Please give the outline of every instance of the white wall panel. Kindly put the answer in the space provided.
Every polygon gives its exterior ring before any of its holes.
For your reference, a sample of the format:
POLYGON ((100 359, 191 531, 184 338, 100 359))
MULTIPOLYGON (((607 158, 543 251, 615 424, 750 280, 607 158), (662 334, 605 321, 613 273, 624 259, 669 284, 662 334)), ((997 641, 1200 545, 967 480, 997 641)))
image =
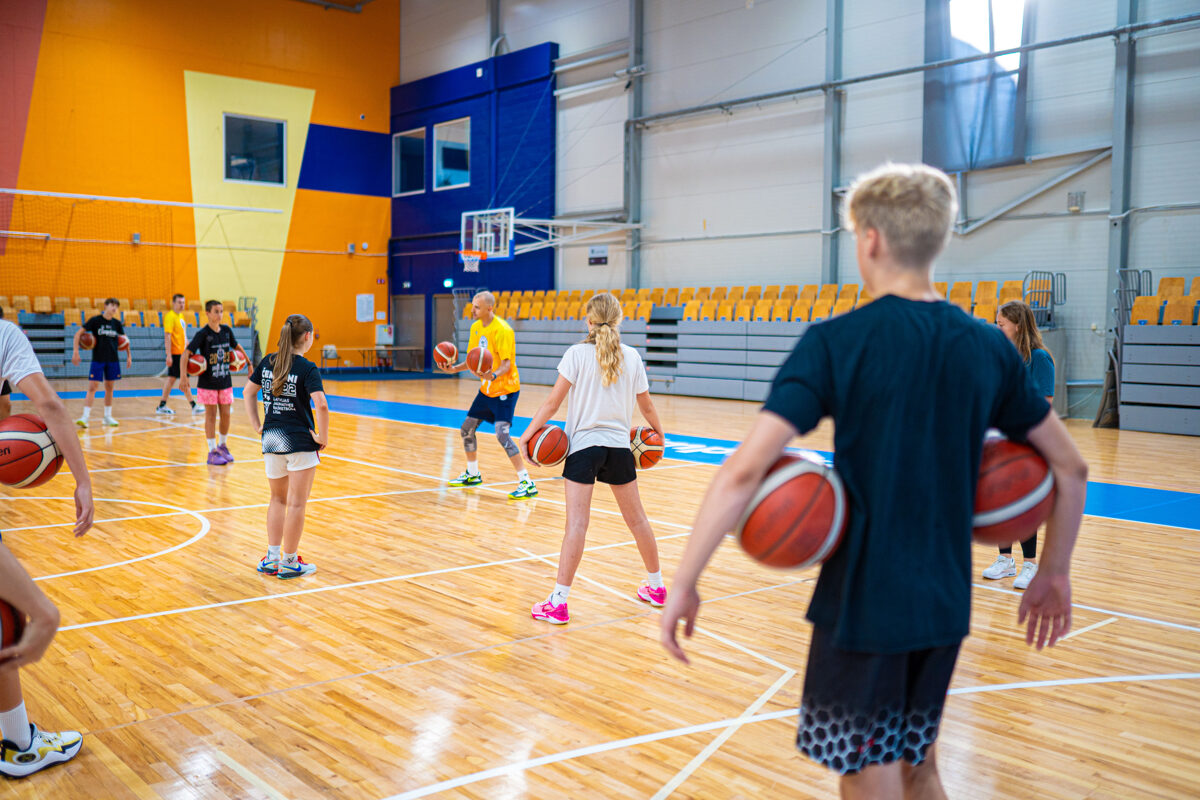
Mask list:
POLYGON ((557 104, 557 206, 560 214, 618 208, 623 205, 623 186, 624 122, 627 116, 627 99, 625 91, 619 86, 580 95, 560 97, 557 104))
POLYGON ((400 32, 400 82, 409 82, 487 58, 489 54, 487 11, 485 0, 402 0, 400 32))
MULTIPOLYGON (((501 0, 501 32, 506 35, 507 50, 517 50, 548 42, 557 42, 560 46, 560 56, 566 56, 627 37, 629 0, 526 0, 522 2, 501 0)), ((609 70, 626 66, 620 63, 609 70)))

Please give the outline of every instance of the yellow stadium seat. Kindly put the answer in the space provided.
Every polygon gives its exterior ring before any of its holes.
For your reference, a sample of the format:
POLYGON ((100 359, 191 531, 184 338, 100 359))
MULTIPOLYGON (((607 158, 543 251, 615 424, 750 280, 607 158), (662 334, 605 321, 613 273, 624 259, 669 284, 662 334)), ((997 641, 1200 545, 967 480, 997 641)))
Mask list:
POLYGON ((813 298, 799 297, 792 305, 791 321, 809 321, 813 303, 813 298))
POLYGON ((1200 298, 1189 295, 1180 297, 1171 297, 1167 299, 1163 312, 1162 325, 1190 325, 1194 324, 1196 313, 1197 302, 1200 298))
POLYGON ((830 300, 831 304, 836 301, 838 289, 837 284, 822 284, 816 297, 822 300, 826 299, 830 300))
POLYGON ((661 304, 667 306, 676 306, 680 304, 680 292, 679 288, 667 288, 661 300, 661 304))
POLYGON ((75 297, 72 307, 80 309, 89 309, 93 307, 91 298, 81 297, 75 297))
POLYGON ((83 321, 83 312, 80 308, 70 307, 63 310, 64 319, 64 323, 66 326, 77 325, 81 325, 83 321))
POLYGON ((251 323, 251 318, 249 313, 244 311, 234 311, 234 327, 248 327, 251 323))
POLYGON ((735 304, 734 313, 734 321, 753 321, 754 304, 744 300, 735 304))
POLYGON ((150 304, 150 310, 159 311, 164 311, 168 310, 169 305, 167 300, 159 298, 160 299, 153 299, 150 304))
POLYGON ((543 318, 544 310, 544 305, 545 304, 536 299, 531 303, 529 315, 528 315, 527 319, 538 320, 543 318))
POLYGON ((858 308, 870 303, 875 299, 864 287, 859 294, 858 300, 855 307, 858 308))
MULTIPOLYGON (((203 313, 204 309, 204 302, 196 300, 188 302, 187 309, 197 313, 203 313)), ((97 303, 97 307, 101 307, 103 302, 97 303)))
POLYGON ((53 309, 53 305, 50 297, 46 296, 38 296, 33 298, 32 309, 33 313, 45 314, 52 313, 53 309))
POLYGON ((762 286, 747 286, 743 298, 743 299, 750 302, 755 303, 762 299, 762 286))
POLYGON ((1185 290, 1185 279, 1182 277, 1164 277, 1159 280, 1158 296, 1164 300, 1173 297, 1180 297, 1184 296, 1185 290))
POLYGON ((786 285, 781 288, 780 299, 790 299, 794 301, 799 296, 800 286, 798 285, 786 285))
POLYGON ((717 298, 712 297, 711 294, 712 290, 707 287, 700 287, 695 289, 695 293, 693 298, 702 302, 706 302, 712 300, 717 300, 717 298))
POLYGON ((834 301, 829 298, 818 298, 813 304, 809 319, 812 321, 824 320, 831 316, 834 301))
POLYGON ((589 299, 596 294, 596 290, 584 290, 581 296, 581 302, 585 302, 589 299))
POLYGON ((67 297, 55 297, 53 300, 53 310, 56 312, 61 312, 72 307, 71 303, 72 303, 71 299, 67 297))
POLYGON ((997 307, 995 300, 976 303, 973 314, 975 317, 988 322, 995 322, 997 307))
POLYGON ((1011 301, 1022 301, 1023 295, 1021 288, 1016 288, 1005 286, 1001 288, 998 299, 999 306, 1011 301))
POLYGON ((966 298, 968 305, 972 297, 972 283, 968 281, 966 282, 960 282, 956 281, 951 286, 948 298, 952 302, 966 298))
POLYGON ((472 305, 466 304, 463 309, 461 317, 463 319, 470 319, 472 316, 472 305))
POLYGON ((650 293, 650 301, 656 305, 664 305, 665 288, 653 288, 650 293))
POLYGON ((128 298, 116 298, 119 304, 121 310, 132 310, 132 304, 128 298))
POLYGON ((533 305, 531 301, 523 301, 518 305, 516 307, 516 311, 512 318, 519 319, 527 319, 530 317, 531 311, 533 305))
POLYGON ((845 297, 837 300, 834 304, 832 311, 832 316, 837 316, 853 310, 856 301, 856 297, 845 297))
POLYGON ((982 302, 986 304, 995 304, 998 296, 998 285, 996 281, 981 281, 976 284, 974 299, 976 304, 982 302))
POLYGON ((1131 313, 1130 324, 1141 325, 1158 325, 1162 300, 1156 295, 1151 296, 1142 296, 1135 298, 1131 313))
POLYGON ((3 314, 4 318, 14 322, 17 320, 19 312, 14 306, 3 306, 3 314))
POLYGON ((732 303, 726 302, 722 302, 718 305, 716 320, 719 321, 733 321, 736 309, 732 303))
POLYGON ((147 300, 138 298, 140 299, 134 299, 131 303, 131 310, 145 311, 149 310, 149 304, 147 300))
POLYGON ((949 298, 950 303, 962 309, 966 313, 970 314, 972 310, 971 298, 959 295, 961 296, 949 298))
POLYGON ((745 292, 745 288, 740 286, 729 287, 726 297, 726 302, 737 304, 743 301, 745 292))
POLYGON ((652 289, 647 287, 637 289, 635 296, 635 298, 639 303, 647 300, 651 297, 652 289))
POLYGON ((778 299, 772 305, 771 321, 790 321, 792 309, 792 303, 786 299, 778 299))
POLYGON ((634 288, 624 288, 619 294, 618 298, 623 303, 636 300, 637 292, 634 288))
POLYGON ((778 285, 768 285, 763 288, 761 299, 774 301, 780 298, 780 293, 781 287, 778 285))
POLYGON ((859 284, 844 284, 840 287, 837 299, 839 302, 848 298, 853 301, 857 300, 857 298, 859 291, 859 284))
POLYGON ((645 301, 637 304, 637 308, 632 318, 633 319, 649 322, 655 304, 650 301, 645 301))
POLYGON ((716 287, 712 289, 708 299, 715 302, 720 303, 725 301, 727 297, 728 291, 727 287, 716 287))
POLYGON ((1192 279, 1189 291, 1187 296, 1200 296, 1200 276, 1197 276, 1192 279))
POLYGON ((947 295, 948 282, 934 282, 934 287, 936 292, 944 297, 947 295))
POLYGON ((692 300, 687 302, 684 306, 683 321, 695 321, 699 319, 701 308, 701 302, 696 300, 692 300))
POLYGON ((140 326, 142 323, 141 311, 132 310, 122 311, 120 317, 124 326, 140 326))
POLYGON ((716 317, 718 310, 718 302, 710 300, 701 303, 700 321, 713 321, 716 317))
POLYGON ((753 305, 752 319, 755 321, 770 321, 772 317, 773 303, 769 300, 761 300, 753 305))
POLYGON ((552 320, 556 319, 557 302, 552 303, 548 301, 543 303, 541 313, 538 318, 544 320, 552 320))
POLYGON ((24 311, 29 312, 32 308, 32 304, 28 296, 13 296, 12 301, 12 307, 18 311, 24 311))
POLYGON ((695 298, 696 290, 694 287, 687 287, 679 290, 677 303, 685 306, 695 298))
POLYGON ((556 302, 551 311, 546 318, 558 320, 563 320, 567 319, 569 304, 565 302, 556 302))
POLYGON ((578 320, 579 318, 581 303, 577 300, 573 301, 569 300, 564 304, 565 308, 562 319, 567 320, 578 320))
POLYGON ((798 299, 809 299, 810 304, 816 300, 818 296, 820 286, 813 284, 806 284, 808 285, 803 285, 798 295, 798 299))

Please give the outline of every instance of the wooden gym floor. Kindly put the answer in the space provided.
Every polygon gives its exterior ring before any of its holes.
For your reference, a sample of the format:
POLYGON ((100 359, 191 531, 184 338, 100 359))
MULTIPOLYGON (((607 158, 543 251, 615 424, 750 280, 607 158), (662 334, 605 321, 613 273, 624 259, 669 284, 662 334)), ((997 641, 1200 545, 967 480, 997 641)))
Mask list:
MULTIPOLYGON (((449 409, 456 426, 475 386, 453 380, 327 383, 330 395, 392 401, 395 419, 334 413, 331 446, 318 471, 301 551, 319 569, 313 577, 284 582, 254 572, 264 548, 266 482, 256 439, 235 403, 231 467, 206 467, 201 417, 155 418, 153 397, 117 397, 118 430, 93 428, 81 436, 94 477, 98 525, 81 541, 70 538, 70 480, 65 474, 37 490, 0 492, 0 520, 5 540, 62 610, 62 629, 43 661, 22 673, 31 718, 46 729, 78 728, 86 737, 76 760, 23 780, 0 782, 0 798, 489 798, 823 798, 836 796, 836 778, 795 752, 795 718, 810 632, 803 618, 816 572, 782 573, 757 567, 730 542, 720 549, 701 589, 705 601, 688 668, 669 660, 657 643, 657 614, 632 596, 644 572, 608 491, 598 490, 585 557, 571 598, 572 623, 559 628, 529 619, 529 607, 551 589, 563 524, 562 487, 551 470, 536 470, 541 496, 527 503, 507 501, 513 471, 489 433, 479 437, 485 486, 467 491, 442 486, 463 467, 458 430, 430 422, 415 406, 449 409)), ((1025 645, 1010 581, 975 581, 972 633, 963 646, 939 742, 943 778, 953 798, 1195 798, 1200 779, 1200 580, 1200 517, 1183 528, 1144 523, 1132 512, 1085 519, 1074 570, 1075 627, 1070 638, 1042 654, 1025 645)), ((1200 492, 1200 441, 1191 438, 1101 430, 1073 421, 1069 427, 1091 465, 1092 482, 1189 492, 1185 506, 1200 492)), ((668 583, 714 465, 670 459, 638 479, 659 543, 668 583)), ((754 403, 655 397, 669 434, 738 440, 758 409, 754 403)), ((547 389, 527 387, 517 413, 531 416, 547 389)), ((828 425, 797 444, 828 451, 828 425)), ((119 389, 154 389, 158 381, 133 379, 119 389)), ((976 575, 995 553, 976 548, 976 575)))

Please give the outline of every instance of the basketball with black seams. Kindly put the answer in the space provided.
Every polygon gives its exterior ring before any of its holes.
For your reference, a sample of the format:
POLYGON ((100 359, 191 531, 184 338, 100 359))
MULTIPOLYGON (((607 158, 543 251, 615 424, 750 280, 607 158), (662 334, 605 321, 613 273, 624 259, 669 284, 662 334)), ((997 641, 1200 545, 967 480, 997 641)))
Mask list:
POLYGON ((117 336, 117 347, 120 352, 128 352, 131 346, 129 338, 123 334, 117 336))
POLYGON ((638 426, 631 430, 630 444, 635 460, 636 465, 638 469, 647 469, 654 466, 662 459, 665 445, 663 438, 652 428, 645 426, 638 426))
POLYGON ((842 482, 836 471, 817 456, 809 454, 785 454, 772 465, 750 501, 735 531, 739 543, 745 552, 765 565, 782 569, 801 569, 824 562, 835 552, 844 534, 847 518, 847 503, 842 482))
POLYGON ((991 435, 984 443, 975 498, 973 525, 973 538, 979 543, 1004 547, 1029 538, 1049 517, 1054 505, 1055 489, 1053 474, 1044 458, 1030 445, 991 435))
POLYGON ((468 369, 477 375, 482 375, 491 371, 493 367, 493 358, 491 352, 479 347, 470 350, 467 355, 466 362, 468 369))
POLYGON ((446 341, 442 341, 437 344, 433 351, 433 357, 436 364, 444 369, 454 364, 458 356, 458 349, 452 342, 446 341))
POLYGON ((84 331, 80 333, 78 343, 79 348, 85 350, 90 350, 94 348, 96 343, 96 339, 95 335, 88 331, 84 331))
POLYGON ((39 486, 53 478, 62 465, 63 457, 43 420, 34 414, 17 414, 0 421, 0 483, 15 488, 31 488, 39 486))
POLYGON ((533 461, 545 467, 557 465, 565 459, 569 448, 568 438, 564 431, 556 426, 548 425, 539 429, 529 441, 528 446, 528 453, 533 461))
POLYGON ((205 372, 207 368, 207 360, 203 355, 195 354, 188 359, 187 368, 187 374, 190 376, 197 376, 205 372))
POLYGON ((244 369, 248 366, 248 360, 241 350, 237 349, 230 351, 228 359, 231 372, 238 372, 244 369))
POLYGON ((20 640, 25 626, 25 615, 5 600, 0 600, 0 648, 8 648, 20 640))

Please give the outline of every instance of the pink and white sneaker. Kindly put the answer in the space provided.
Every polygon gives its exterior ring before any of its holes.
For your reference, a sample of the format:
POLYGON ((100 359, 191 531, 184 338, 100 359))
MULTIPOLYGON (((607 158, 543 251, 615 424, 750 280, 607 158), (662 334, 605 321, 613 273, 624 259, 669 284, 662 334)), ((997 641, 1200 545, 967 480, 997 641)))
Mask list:
POLYGON ((644 580, 637 592, 638 599, 648 603, 653 607, 660 608, 665 605, 666 597, 666 590, 665 586, 656 588, 652 587, 644 580))
POLYGON ((534 604, 531 610, 531 615, 533 619, 546 621, 552 624, 561 625, 569 622, 569 616, 567 602, 558 605, 554 605, 548 600, 534 604))

